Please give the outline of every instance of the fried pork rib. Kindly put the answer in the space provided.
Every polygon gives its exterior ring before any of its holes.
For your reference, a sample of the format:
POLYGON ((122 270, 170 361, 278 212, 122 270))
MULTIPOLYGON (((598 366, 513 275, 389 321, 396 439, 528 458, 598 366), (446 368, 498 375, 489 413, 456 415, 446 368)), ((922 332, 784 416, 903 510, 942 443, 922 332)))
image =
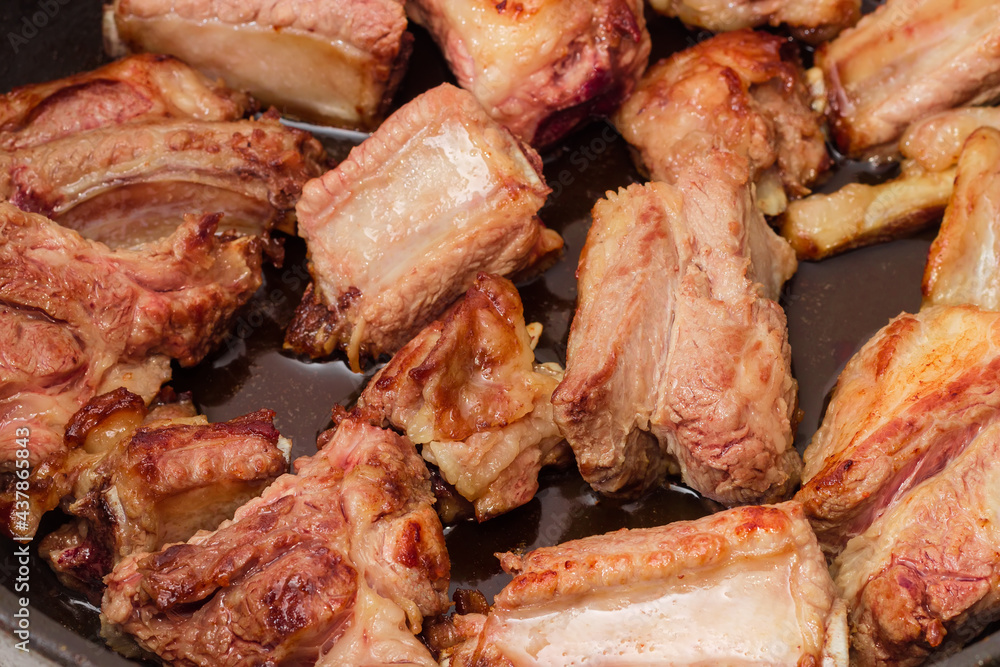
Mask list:
POLYGON ((224 0, 181 2, 174 0, 113 0, 105 9, 105 39, 107 48, 114 56, 141 50, 175 55, 213 77, 221 77, 233 88, 249 91, 259 100, 305 120, 363 129, 374 129, 389 105, 393 93, 404 72, 412 41, 401 0, 257 0, 235 3, 224 0))
POLYGON ((1000 130, 983 128, 974 132, 965 145, 960 158, 954 193, 949 203, 938 235, 931 248, 923 280, 924 306, 972 304, 991 311, 1000 311, 1000 277, 998 273, 1000 210, 1000 130))
POLYGON ((878 185, 852 183, 831 194, 817 194, 791 203, 781 220, 781 232, 794 248, 799 259, 818 260, 850 249, 899 238, 918 231, 939 218, 955 191, 956 165, 965 142, 980 127, 1000 128, 1000 109, 972 107, 947 111, 929 117, 910 126, 900 141, 899 148, 903 158, 900 177, 878 185))
POLYGON ((781 218, 781 233, 794 249, 799 259, 818 260, 849 250, 906 236, 920 230, 939 218, 952 196, 956 172, 953 167, 938 171, 926 171, 914 163, 904 163, 902 176, 878 185, 851 183, 831 194, 816 194, 791 203, 781 218))
POLYGON ((834 565, 836 581, 850 607, 850 617, 853 664, 910 666, 924 663, 929 657, 954 652, 1000 617, 1000 566, 996 557, 1000 549, 1000 532, 995 521, 999 508, 996 491, 1000 478, 1000 424, 994 422, 977 434, 964 451, 935 476, 918 485, 859 536, 851 540, 834 565))
POLYGON ((444 83, 401 108, 334 170, 307 184, 297 208, 300 235, 306 239, 314 283, 307 290, 286 336, 286 347, 314 357, 330 355, 336 347, 345 348, 355 370, 360 356, 396 352, 470 287, 480 271, 506 275, 528 269, 562 249, 562 239, 544 226, 536 216, 548 193, 537 154, 491 120, 469 93, 444 83))
POLYGON ((686 483, 703 494, 727 505, 768 501, 785 497, 798 481, 800 462, 792 445, 797 386, 791 374, 786 319, 775 299, 796 265, 792 251, 769 228, 754 203, 742 160, 728 153, 716 153, 692 167, 692 172, 675 187, 660 183, 630 187, 597 203, 579 269, 579 299, 569 338, 566 375, 552 397, 557 422, 572 447, 583 477, 598 491, 617 494, 640 492, 679 467, 686 483))
POLYGON ((509 128, 520 139, 538 147, 553 143, 594 116, 609 115, 630 93, 647 65, 651 46, 643 14, 643 3, 638 0, 523 0, 516 2, 469 2, 465 0, 412 0, 406 7, 414 21, 428 28, 442 49, 460 85, 473 93, 492 118, 509 128))
POLYGON ((875 335, 847 365, 840 376, 822 424, 805 453, 804 482, 795 499, 801 501, 825 551, 838 554, 849 539, 865 532, 875 519, 893 508, 910 489, 935 474, 971 441, 982 426, 1000 416, 1000 392, 996 392, 996 380, 1000 367, 1000 315, 968 306, 956 307, 935 306, 923 309, 918 315, 902 314, 875 335))
POLYGON ((705 28, 714 32, 724 32, 766 25, 776 26, 786 24, 798 38, 816 44, 831 39, 842 30, 855 24, 861 16, 861 0, 855 0, 704 0, 651 0, 650 4, 659 13, 680 19, 686 24, 705 28))
MULTIPOLYGON (((122 386, 149 402, 170 375, 170 358, 190 366, 201 360, 221 338, 234 311, 247 301, 261 283, 261 243, 257 238, 221 239, 214 235, 220 216, 191 217, 168 238, 133 251, 113 251, 43 217, 23 212, 9 203, 0 203, 0 326, 4 343, 0 355, 0 472, 13 473, 17 458, 16 432, 21 428, 30 428, 29 449, 32 468, 44 462, 58 470, 67 451, 62 434, 72 415, 93 397, 122 386)), ((33 534, 39 515, 55 506, 33 507, 19 534, 33 534)), ((11 505, 5 495, 2 514, 4 528, 10 532, 11 505)))
POLYGON ((0 196, 28 211, 43 214, 89 237, 116 247, 132 247, 167 236, 187 214, 225 212, 219 227, 259 235, 277 224, 288 225, 303 184, 321 173, 322 146, 307 133, 285 127, 267 115, 260 120, 210 122, 185 119, 167 119, 157 122, 120 124, 74 133, 42 144, 0 153, 0 196))
POLYGON ((742 664, 847 666, 847 644, 843 602, 838 599, 821 552, 797 503, 732 509, 695 521, 673 523, 660 528, 624 530, 539 549, 522 557, 511 553, 500 556, 503 568, 515 578, 498 596, 476 637, 452 650, 452 667, 550 667, 589 664, 737 665, 742 664))
POLYGON ((789 42, 773 35, 745 30, 719 35, 656 64, 648 70, 636 90, 614 117, 615 126, 637 151, 640 164, 656 180, 674 183, 691 159, 724 148, 748 159, 752 180, 758 181, 758 197, 762 210, 770 216, 782 212, 786 204, 786 195, 799 196, 809 193, 808 187, 829 164, 819 117, 810 107, 800 65, 784 55, 789 42))
POLYGON ((74 447, 70 456, 78 462, 70 469, 73 491, 63 502, 68 513, 78 519, 44 538, 38 550, 67 585, 85 590, 99 590, 103 578, 121 558, 133 552, 158 550, 168 543, 186 540, 200 530, 214 529, 285 471, 290 443, 282 438, 273 425, 274 412, 263 410, 222 423, 209 424, 204 417, 195 416, 191 403, 189 416, 164 415, 168 411, 185 413, 184 407, 164 406, 148 412, 143 399, 123 388, 94 398, 71 419, 66 437, 74 447))
POLYGON ((873 151, 882 152, 900 137, 908 125, 934 113, 962 105, 989 103, 1000 95, 1000 7, 992 0, 888 0, 884 5, 817 51, 816 62, 824 73, 830 106, 834 137, 841 151, 853 157, 873 151))
POLYGON ((563 463, 571 456, 554 421, 550 396, 563 375, 559 366, 536 364, 523 316, 523 308, 515 286, 504 278, 481 273, 463 299, 406 345, 376 374, 362 394, 352 415, 378 425, 388 425, 401 430, 422 449, 424 458, 438 466, 444 479, 473 504, 478 521, 486 520, 528 502, 538 489, 538 471, 546 465, 563 463))
POLYGON ((172 118, 205 121, 232 121, 241 118, 249 108, 249 102, 244 95, 225 89, 174 58, 160 55, 142 55, 122 59, 98 69, 51 82, 20 87, 0 97, 0 148, 8 152, 23 149, 97 128, 117 126, 127 122, 146 122, 172 118))
MULTIPOLYGON (((157 553, 135 553, 126 557, 108 577, 102 608, 105 635, 130 634, 143 648, 176 665, 314 664, 321 654, 332 651, 335 656, 422 655, 417 664, 427 664, 430 656, 411 633, 420 630, 423 617, 446 611, 449 564, 440 522, 434 511, 429 473, 412 444, 405 437, 348 419, 331 435, 320 436, 322 449, 311 458, 296 461, 297 474, 283 476, 212 533, 201 532, 186 543, 172 545, 157 553), (385 635, 372 633, 380 626, 390 630, 385 635)), ((337 664, 335 657, 319 664, 337 664)))

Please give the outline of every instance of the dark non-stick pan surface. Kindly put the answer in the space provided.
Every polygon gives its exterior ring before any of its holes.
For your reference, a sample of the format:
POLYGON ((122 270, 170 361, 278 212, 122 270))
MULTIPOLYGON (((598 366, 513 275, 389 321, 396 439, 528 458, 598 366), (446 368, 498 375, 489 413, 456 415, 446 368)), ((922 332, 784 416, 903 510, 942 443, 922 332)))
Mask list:
MULTIPOLYGON (((341 361, 309 363, 281 351, 282 334, 305 286, 304 247, 299 239, 288 239, 285 266, 266 268, 264 287, 239 315, 232 335, 218 351, 194 369, 175 369, 174 388, 189 391, 211 421, 225 420, 264 407, 277 411, 276 427, 294 441, 293 456, 313 454, 317 434, 327 426, 333 404, 351 405, 374 369, 362 376, 352 374, 341 361)), ((920 279, 933 229, 922 236, 853 252, 818 263, 803 263, 781 298, 788 316, 794 373, 799 383, 803 418, 796 441, 801 452, 818 426, 827 396, 841 368, 864 341, 900 311, 915 311, 920 305, 920 279)), ((719 508, 676 484, 628 504, 594 495, 574 470, 544 475, 539 495, 525 506, 486 523, 463 522, 445 529, 452 561, 452 588, 479 588, 491 599, 507 582, 493 553, 510 550, 525 550, 625 527, 643 527, 702 516, 719 508)), ((527 320, 545 325, 537 356, 543 361, 564 361, 566 341, 576 295, 575 268, 588 229, 590 208, 608 190, 642 180, 631 163, 624 142, 608 124, 596 123, 545 154, 545 176, 555 190, 541 214, 546 224, 560 232, 567 242, 564 258, 544 275, 520 286, 527 320)), ((0 92, 18 85, 60 78, 104 63, 100 34, 100 0, 5 0, 0 7, 0 92)), ((17 571, 13 542, 2 541, 0 563, 0 626, 10 633, 18 597, 30 597, 30 649, 63 664, 114 667, 133 664, 106 649, 100 639, 97 610, 84 599, 62 587, 32 548, 28 593, 14 593, 17 571)), ((425 33, 418 31, 412 66, 399 97, 403 101, 449 77, 444 62, 425 33)), ((694 43, 704 36, 650 15, 654 60, 694 43)), ((1000 632, 950 658, 948 666, 994 664, 1000 650, 1000 632)), ((851 180, 873 181, 886 177, 863 164, 843 163, 823 188, 829 190, 851 180)), ((324 140, 332 153, 343 156, 352 144, 331 137, 324 140)), ((27 655, 0 655, 0 664, 32 665, 27 655)), ((48 516, 39 534, 56 526, 62 517, 48 516)))

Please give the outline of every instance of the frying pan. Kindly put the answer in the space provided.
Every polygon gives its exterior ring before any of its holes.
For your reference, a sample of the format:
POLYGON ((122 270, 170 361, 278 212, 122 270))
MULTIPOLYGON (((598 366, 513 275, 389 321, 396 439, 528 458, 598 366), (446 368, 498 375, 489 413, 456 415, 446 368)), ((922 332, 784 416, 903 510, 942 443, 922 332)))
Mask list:
MULTIPOLYGON (((304 245, 297 239, 288 239, 285 267, 265 269, 265 285, 238 315, 234 333, 219 350, 194 369, 174 369, 174 388, 191 391, 201 410, 213 421, 226 420, 267 406, 277 412, 276 427, 294 441, 293 456, 313 454, 317 434, 328 426, 331 405, 353 403, 373 369, 363 376, 352 374, 342 361, 308 363, 281 351, 282 335, 303 290, 304 245)), ((844 364, 876 330, 904 309, 914 313, 920 306, 920 281, 932 231, 917 237, 856 251, 818 263, 803 263, 783 294, 803 418, 795 439, 802 451, 819 424, 826 398, 844 364)), ((670 485, 634 502, 613 501, 592 493, 575 470, 543 474, 539 495, 525 506, 481 525, 466 521, 445 529, 452 561, 452 588, 478 588, 491 599, 508 581, 493 554, 500 551, 534 548, 625 527, 643 527, 702 516, 719 508, 680 486, 670 485)), ((561 181, 540 216, 566 239, 566 255, 543 276, 520 285, 527 320, 543 323, 544 330, 537 352, 540 361, 563 361, 576 293, 575 269, 589 223, 589 208, 608 190, 642 180, 631 163, 625 143, 609 125, 597 122, 543 155, 548 182, 561 181)), ((101 0, 4 0, 0 13, 0 90, 66 76, 104 63, 100 32, 101 0)), ((31 545, 30 568, 30 655, 0 647, 0 665, 36 665, 40 655, 62 665, 121 667, 145 663, 126 660, 106 648, 99 636, 98 610, 86 600, 62 587, 31 545)), ((417 28, 413 64, 400 92, 397 104, 451 76, 428 35, 417 28)), ((0 555, 0 626, 10 636, 17 606, 14 542, 2 540, 0 555)), ((703 38, 672 21, 649 15, 654 61, 703 38)), ((954 667, 1000 664, 1000 631, 941 663, 954 667)), ((841 163, 823 188, 827 192, 851 181, 875 182, 889 176, 857 163, 841 163)), ((322 135, 331 154, 343 157, 353 142, 334 132, 322 135)), ((38 534, 54 529, 61 517, 48 516, 38 534)))

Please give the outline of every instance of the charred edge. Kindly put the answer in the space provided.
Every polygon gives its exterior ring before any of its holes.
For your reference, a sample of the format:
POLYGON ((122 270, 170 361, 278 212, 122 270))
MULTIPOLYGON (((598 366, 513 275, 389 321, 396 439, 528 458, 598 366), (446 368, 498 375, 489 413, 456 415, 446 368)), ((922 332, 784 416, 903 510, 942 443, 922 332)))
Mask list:
POLYGON ((145 416, 147 412, 145 404, 142 398, 122 387, 96 397, 92 399, 71 417, 65 432, 65 442, 74 447, 82 446, 90 432, 104 421, 113 415, 128 411, 137 413, 145 416))

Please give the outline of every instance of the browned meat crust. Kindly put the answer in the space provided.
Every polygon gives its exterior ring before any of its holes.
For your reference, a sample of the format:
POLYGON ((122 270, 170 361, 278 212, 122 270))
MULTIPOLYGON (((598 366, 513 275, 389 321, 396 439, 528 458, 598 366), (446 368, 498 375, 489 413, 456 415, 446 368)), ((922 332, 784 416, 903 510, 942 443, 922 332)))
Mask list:
MULTIPOLYGON (((122 385, 148 402, 170 376, 170 357, 190 366, 201 360, 222 337, 235 310, 249 299, 261 282, 261 243, 257 238, 221 239, 215 236, 219 216, 191 217, 170 237, 136 251, 112 251, 102 244, 93 243, 39 215, 25 213, 9 203, 0 203, 0 324, 5 342, 0 363, 0 470, 8 474, 14 470, 17 448, 15 434, 19 428, 30 428, 30 462, 33 468, 44 462, 58 470, 67 450, 62 434, 71 416, 93 397, 122 385)), ((41 477, 31 493, 48 498, 27 512, 19 534, 33 534, 39 515, 59 502, 61 477, 54 473, 41 477)), ((13 506, 5 495, 2 527, 10 532, 13 506)))
POLYGON ((992 128, 982 128, 972 134, 961 153, 954 190, 938 234, 930 250, 923 280, 924 306, 972 304, 987 310, 1000 311, 1000 273, 996 270, 1000 264, 1000 172, 1000 131, 992 128))
POLYGON ((815 45, 833 38, 843 29, 853 26, 861 16, 861 0, 651 0, 650 5, 659 13, 679 18, 687 24, 718 32, 731 31, 765 25, 777 26, 786 24, 795 36, 815 45))
POLYGON ((41 213, 92 238, 120 247, 130 247, 168 235, 188 213, 225 212, 219 227, 259 235, 290 218, 304 183, 322 172, 323 147, 307 133, 289 128, 266 116, 260 120, 214 122, 180 119, 143 123, 130 122, 74 133, 40 144, 0 154, 0 195, 28 212, 41 213))
POLYGON ((165 412, 162 408, 148 415, 142 398, 122 388, 94 398, 72 418, 66 432, 66 441, 74 446, 71 456, 76 462, 68 473, 74 490, 62 501, 67 512, 78 519, 44 538, 38 552, 47 559, 65 584, 90 592, 102 589, 102 579, 123 556, 140 551, 155 551, 167 543, 190 538, 199 530, 213 529, 287 469, 286 454, 279 445, 280 435, 273 425, 274 412, 263 410, 222 423, 210 424, 198 416, 149 421, 165 412))
MULTIPOLYGON (((413 445, 405 438, 372 426, 347 420, 331 435, 321 436, 319 454, 296 462, 297 475, 285 475, 213 533, 200 533, 186 543, 173 545, 157 553, 140 553, 127 556, 108 577, 102 608, 106 634, 128 633, 144 648, 177 665, 235 665, 284 662, 313 664, 322 653, 349 651, 339 643, 358 607, 370 596, 381 605, 394 604, 405 612, 411 631, 419 631, 423 616, 442 613, 447 607, 449 564, 440 522, 434 512, 429 476, 413 445)), ((357 640, 358 632, 345 635, 357 640)))
POLYGON ((538 489, 538 474, 543 466, 566 462, 571 455, 555 423, 550 397, 562 376, 562 368, 536 365, 518 293, 512 282, 481 272, 464 297, 439 319, 425 328, 374 376, 362 394, 352 415, 378 425, 390 425, 405 432, 422 450, 424 458, 438 466, 444 479, 474 505, 477 520, 484 521, 528 502, 538 489))
MULTIPOLYGON (((624 138, 636 149, 639 161, 654 179, 673 183, 692 158, 721 148, 747 158, 752 179, 767 187, 775 176, 789 196, 808 194, 808 187, 830 165, 819 116, 811 108, 800 65, 788 41, 766 33, 742 30, 713 37, 654 65, 647 71, 635 92, 613 118, 624 138)), ((783 200, 783 192, 771 193, 760 187, 759 200, 767 200, 771 195, 783 200)), ((784 208, 783 202, 764 207, 765 212, 773 215, 784 208)))

